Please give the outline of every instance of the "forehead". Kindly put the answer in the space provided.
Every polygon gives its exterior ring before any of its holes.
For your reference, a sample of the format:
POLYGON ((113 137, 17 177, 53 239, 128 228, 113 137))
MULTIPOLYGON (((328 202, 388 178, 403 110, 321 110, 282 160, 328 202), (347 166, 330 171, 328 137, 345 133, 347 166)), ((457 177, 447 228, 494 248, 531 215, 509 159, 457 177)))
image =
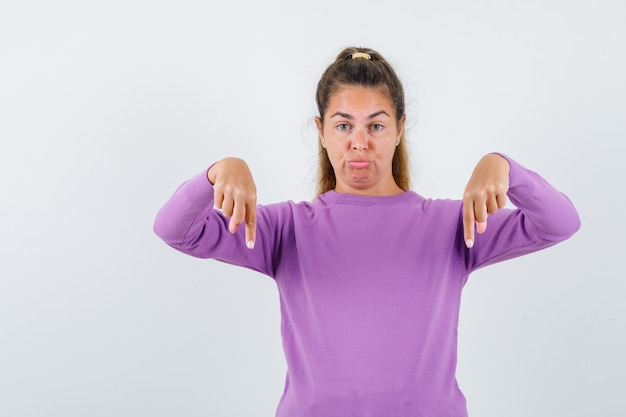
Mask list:
POLYGON ((331 114, 336 111, 340 111, 352 114, 364 112, 370 114, 376 111, 385 110, 389 115, 394 114, 391 100, 385 86, 377 87, 370 87, 347 85, 339 85, 330 96, 328 104, 327 114, 331 114))

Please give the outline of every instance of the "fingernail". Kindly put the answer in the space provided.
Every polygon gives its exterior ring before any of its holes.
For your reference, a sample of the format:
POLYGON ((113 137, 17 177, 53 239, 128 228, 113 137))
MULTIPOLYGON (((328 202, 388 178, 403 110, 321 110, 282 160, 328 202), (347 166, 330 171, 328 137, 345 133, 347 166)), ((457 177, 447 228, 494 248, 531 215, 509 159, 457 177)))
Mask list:
POLYGON ((473 240, 472 239, 468 239, 467 238, 466 243, 467 248, 472 248, 474 244, 473 240))
POLYGON ((253 249, 255 245, 255 242, 251 240, 247 242, 246 245, 248 249, 253 249))

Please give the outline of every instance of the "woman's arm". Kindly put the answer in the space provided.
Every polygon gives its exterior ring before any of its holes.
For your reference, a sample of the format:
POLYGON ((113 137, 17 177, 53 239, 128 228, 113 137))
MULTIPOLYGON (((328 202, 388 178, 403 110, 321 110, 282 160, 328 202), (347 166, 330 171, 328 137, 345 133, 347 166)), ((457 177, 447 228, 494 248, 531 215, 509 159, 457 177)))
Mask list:
POLYGON ((182 252, 199 258, 211 258, 253 269, 273 277, 276 256, 273 252, 282 238, 284 231, 289 229, 288 214, 290 208, 286 205, 275 205, 257 212, 256 197, 256 188, 251 174, 246 163, 242 159, 228 158, 215 164, 205 171, 184 182, 173 194, 157 214, 153 225, 155 233, 169 245, 182 252), (257 237, 257 214, 259 217, 259 229, 257 237), (245 229, 238 227, 245 222, 245 229))
POLYGON ((565 240, 575 233, 580 228, 580 220, 577 212, 570 200, 536 173, 523 167, 510 158, 499 154, 489 154, 481 159, 468 183, 463 202, 463 232, 467 246, 472 248, 467 253, 468 265, 472 269, 541 249, 565 240), (506 195, 517 208, 513 210, 503 208, 506 203, 506 195), (474 223, 479 234, 474 235, 474 223), (473 240, 471 244, 467 240, 473 240))
POLYGON ((157 215, 154 224, 154 230, 156 234, 168 243, 181 243, 190 232, 189 228, 196 218, 202 214, 207 215, 212 212, 214 207, 221 210, 224 216, 230 218, 228 230, 234 234, 241 223, 246 222, 246 244, 249 248, 253 248, 256 234, 256 187, 251 173, 245 161, 237 158, 226 158, 214 164, 203 174, 196 176, 187 182, 183 183, 157 215))

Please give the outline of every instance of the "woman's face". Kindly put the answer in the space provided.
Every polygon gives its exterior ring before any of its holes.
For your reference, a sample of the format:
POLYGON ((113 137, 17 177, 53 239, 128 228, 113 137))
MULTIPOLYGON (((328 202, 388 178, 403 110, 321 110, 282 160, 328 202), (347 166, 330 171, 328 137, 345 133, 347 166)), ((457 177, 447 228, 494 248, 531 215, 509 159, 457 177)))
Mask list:
POLYGON ((397 123, 394 108, 384 89, 355 86, 341 86, 331 95, 324 119, 316 118, 316 123, 322 145, 326 150, 336 177, 336 192, 354 194, 383 196, 399 194, 404 191, 394 182, 392 171, 392 161, 395 149, 401 139, 405 116, 397 123))

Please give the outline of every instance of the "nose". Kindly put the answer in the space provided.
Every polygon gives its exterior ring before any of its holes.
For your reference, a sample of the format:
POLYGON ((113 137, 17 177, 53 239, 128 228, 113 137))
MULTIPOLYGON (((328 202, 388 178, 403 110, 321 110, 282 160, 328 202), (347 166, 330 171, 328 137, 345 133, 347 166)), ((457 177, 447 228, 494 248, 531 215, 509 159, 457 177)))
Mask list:
POLYGON ((355 131, 352 140, 352 148, 357 151, 363 151, 367 149, 368 149, 368 142, 365 133, 360 130, 356 130, 358 131, 355 131))

